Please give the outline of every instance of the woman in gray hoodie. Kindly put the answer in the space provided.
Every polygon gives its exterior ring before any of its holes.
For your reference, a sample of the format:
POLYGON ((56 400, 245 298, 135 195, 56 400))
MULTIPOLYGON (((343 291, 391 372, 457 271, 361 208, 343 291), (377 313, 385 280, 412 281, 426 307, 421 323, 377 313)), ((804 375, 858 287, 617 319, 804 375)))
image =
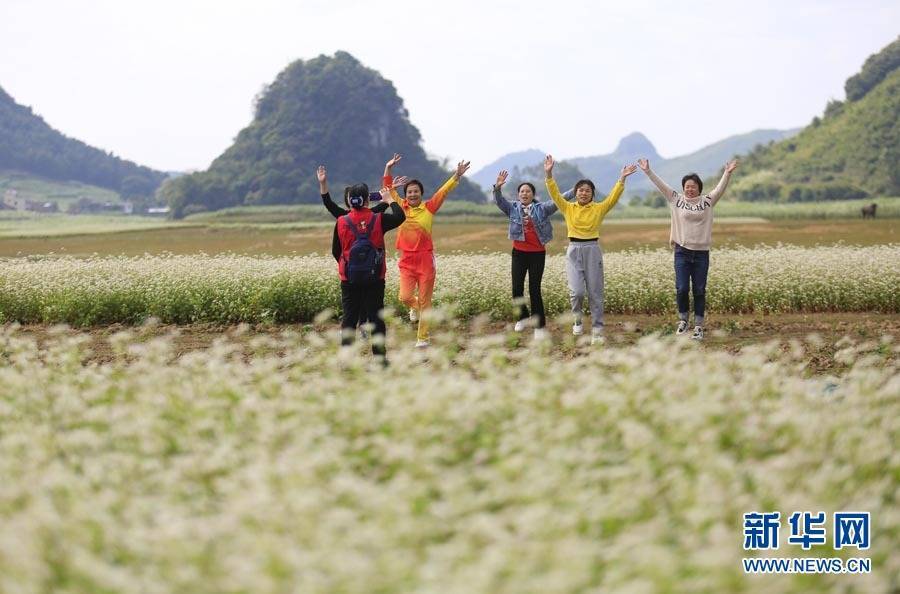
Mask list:
POLYGON ((735 159, 725 164, 723 176, 712 192, 702 196, 703 183, 695 172, 682 177, 682 194, 670 187, 652 171, 648 159, 638 159, 638 165, 656 186, 667 200, 671 214, 670 243, 674 250, 676 297, 679 316, 675 334, 683 335, 688 328, 689 308, 689 292, 694 296, 694 330, 691 339, 702 340, 705 309, 705 291, 709 266, 709 257, 714 207, 724 193, 731 176, 739 163, 735 159))

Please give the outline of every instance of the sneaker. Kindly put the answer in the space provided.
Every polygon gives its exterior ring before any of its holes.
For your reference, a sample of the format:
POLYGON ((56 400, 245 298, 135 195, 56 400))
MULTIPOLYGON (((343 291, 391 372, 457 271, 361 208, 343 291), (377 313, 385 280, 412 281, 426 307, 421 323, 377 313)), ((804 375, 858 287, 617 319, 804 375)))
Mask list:
POLYGON ((526 321, 527 320, 523 319, 522 320, 518 320, 515 324, 514 329, 515 332, 521 332, 525 329, 526 325, 526 321))
POLYGON ((592 329, 591 341, 591 345, 600 344, 600 345, 604 344, 605 340, 604 335, 602 330, 594 328, 596 329, 592 329))
POLYGON ((417 322, 419 318, 418 315, 418 311, 415 309, 410 309, 409 312, 409 318, 410 322, 417 322))
POLYGON ((695 326, 693 333, 691 337, 692 339, 697 340, 702 340, 703 338, 703 328, 700 326, 695 326))
POLYGON ((575 336, 581 336, 583 333, 583 326, 579 321, 572 326, 572 334, 575 336))
POLYGON ((535 328, 534 333, 534 341, 544 341, 550 339, 550 335, 548 331, 544 328, 535 328))
POLYGON ((680 320, 677 325, 675 334, 678 335, 683 335, 686 331, 688 326, 688 322, 685 320, 680 320))
POLYGON ((361 327, 359 331, 361 340, 368 340, 369 336, 369 332, 368 331, 365 327, 361 327))
POLYGON ((430 340, 426 339, 418 339, 416 342, 415 347, 418 348, 426 348, 430 346, 430 340))

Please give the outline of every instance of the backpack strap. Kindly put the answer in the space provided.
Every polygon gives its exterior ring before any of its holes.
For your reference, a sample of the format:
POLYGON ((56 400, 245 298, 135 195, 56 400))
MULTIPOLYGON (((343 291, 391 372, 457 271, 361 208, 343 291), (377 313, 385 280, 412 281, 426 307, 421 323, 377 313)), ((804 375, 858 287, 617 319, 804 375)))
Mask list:
POLYGON ((363 233, 359 231, 349 214, 345 215, 342 219, 345 219, 349 228, 354 235, 356 240, 358 240, 362 237, 368 237, 371 230, 373 228, 375 219, 377 215, 376 213, 372 213, 366 224, 366 231, 363 233))

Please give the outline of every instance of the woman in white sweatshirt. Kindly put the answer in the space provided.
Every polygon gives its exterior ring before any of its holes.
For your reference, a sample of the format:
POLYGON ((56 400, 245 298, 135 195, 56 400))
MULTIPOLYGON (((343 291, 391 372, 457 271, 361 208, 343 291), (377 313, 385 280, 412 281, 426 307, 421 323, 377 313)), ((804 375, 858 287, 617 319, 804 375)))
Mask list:
POLYGON ((713 191, 702 196, 703 182, 695 172, 682 177, 682 194, 670 187, 651 170, 648 159, 639 159, 637 163, 667 200, 671 213, 670 243, 674 250, 676 296, 679 318, 676 330, 677 335, 683 335, 688 328, 689 308, 689 293, 694 295, 694 331, 691 338, 698 340, 703 339, 703 326, 705 310, 705 291, 708 272, 713 216, 713 208, 724 193, 731 176, 738 164, 737 160, 732 160, 725 165, 723 176, 713 191))

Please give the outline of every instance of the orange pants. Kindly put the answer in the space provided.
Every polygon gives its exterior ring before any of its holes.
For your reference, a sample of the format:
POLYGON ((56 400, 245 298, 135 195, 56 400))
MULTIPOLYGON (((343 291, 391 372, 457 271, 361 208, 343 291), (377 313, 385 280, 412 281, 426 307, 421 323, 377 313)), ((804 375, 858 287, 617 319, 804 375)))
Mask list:
POLYGON ((417 339, 426 341, 429 337, 428 328, 429 324, 425 312, 430 309, 431 305, 436 273, 434 255, 432 251, 420 251, 416 252, 403 252, 399 260, 399 298, 408 308, 418 310, 419 316, 417 339))

